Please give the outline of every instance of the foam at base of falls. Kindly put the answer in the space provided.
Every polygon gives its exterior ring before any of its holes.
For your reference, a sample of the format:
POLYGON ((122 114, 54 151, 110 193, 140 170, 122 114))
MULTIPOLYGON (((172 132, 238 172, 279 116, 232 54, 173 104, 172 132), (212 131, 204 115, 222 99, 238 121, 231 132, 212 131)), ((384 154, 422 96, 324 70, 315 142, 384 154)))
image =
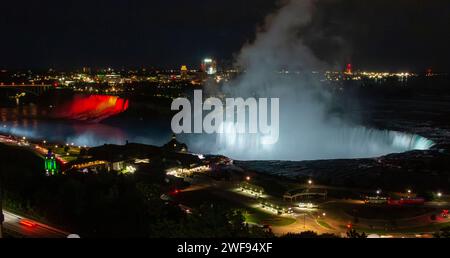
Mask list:
POLYGON ((208 153, 221 154, 239 160, 294 160, 292 161, 327 159, 364 158, 369 158, 376 157, 393 153, 399 153, 414 150, 427 150, 433 146, 434 142, 424 137, 418 135, 394 131, 373 129, 360 126, 361 127, 345 127, 337 129, 323 129, 322 131, 310 132, 303 134, 299 130, 296 136, 283 137, 283 133, 281 133, 279 142, 273 145, 267 145, 261 144, 261 136, 256 134, 245 134, 227 133, 215 135, 215 140, 211 139, 205 141, 204 135, 191 135, 187 136, 187 142, 191 149, 204 153, 208 153))

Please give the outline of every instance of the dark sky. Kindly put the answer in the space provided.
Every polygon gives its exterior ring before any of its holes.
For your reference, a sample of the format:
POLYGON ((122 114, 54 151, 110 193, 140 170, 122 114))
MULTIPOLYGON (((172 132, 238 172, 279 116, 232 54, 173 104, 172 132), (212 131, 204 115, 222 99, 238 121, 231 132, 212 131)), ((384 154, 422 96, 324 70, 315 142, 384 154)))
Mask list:
MULTIPOLYGON (((274 11, 279 3, 275 0, 121 0, 99 1, 95 0, 59 1, 42 0, 38 1, 11 0, 3 2, 0 12, 0 68, 44 68, 51 67, 62 69, 78 68, 83 66, 102 67, 108 66, 119 67, 178 67, 182 64, 197 65, 202 57, 210 55, 222 59, 232 60, 233 54, 237 53, 242 45, 253 38, 257 26, 262 24, 264 17, 274 11)), ((421 71, 430 65, 437 71, 450 71, 450 1, 446 0, 318 0, 312 23, 303 32, 306 43, 311 45, 317 56, 331 64, 338 65, 349 62, 360 68, 397 70, 402 69, 421 71)))

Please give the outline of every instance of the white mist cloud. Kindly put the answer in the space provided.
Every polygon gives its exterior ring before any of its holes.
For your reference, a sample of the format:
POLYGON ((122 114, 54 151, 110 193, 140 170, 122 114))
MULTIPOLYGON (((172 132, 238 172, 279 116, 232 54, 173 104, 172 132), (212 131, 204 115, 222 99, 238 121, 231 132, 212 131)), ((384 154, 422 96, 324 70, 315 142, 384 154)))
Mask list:
POLYGON ((311 70, 326 70, 326 64, 322 63, 303 42, 300 30, 310 22, 314 11, 314 1, 308 0, 291 0, 267 18, 266 23, 257 34, 255 41, 243 47, 237 59, 237 65, 246 72, 225 87, 226 92, 233 97, 264 97, 271 98, 278 97, 280 101, 280 131, 279 140, 276 144, 268 146, 260 144, 260 136, 247 134, 237 135, 218 135, 215 140, 208 136, 194 137, 188 138, 189 144, 194 149, 227 155, 233 158, 247 160, 255 159, 268 160, 296 160, 321 159, 371 157, 389 153, 400 152, 412 149, 423 148, 423 141, 412 135, 376 130, 350 125, 329 113, 327 107, 332 104, 329 93, 324 90, 311 77, 311 70), (416 146, 413 142, 421 142, 421 147, 416 146), (289 75, 281 73, 279 71, 290 71, 289 75))

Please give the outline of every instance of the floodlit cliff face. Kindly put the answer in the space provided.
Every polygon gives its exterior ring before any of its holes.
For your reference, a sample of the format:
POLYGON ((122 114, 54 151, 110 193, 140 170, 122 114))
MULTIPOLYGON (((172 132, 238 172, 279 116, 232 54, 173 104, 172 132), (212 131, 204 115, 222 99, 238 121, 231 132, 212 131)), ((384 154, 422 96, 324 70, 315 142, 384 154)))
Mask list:
POLYGON ((56 108, 52 115, 53 117, 58 118, 70 119, 77 120, 93 122, 98 122, 107 118, 118 114, 123 112, 128 109, 128 100, 121 98, 117 96, 105 95, 75 95, 73 99, 56 108))

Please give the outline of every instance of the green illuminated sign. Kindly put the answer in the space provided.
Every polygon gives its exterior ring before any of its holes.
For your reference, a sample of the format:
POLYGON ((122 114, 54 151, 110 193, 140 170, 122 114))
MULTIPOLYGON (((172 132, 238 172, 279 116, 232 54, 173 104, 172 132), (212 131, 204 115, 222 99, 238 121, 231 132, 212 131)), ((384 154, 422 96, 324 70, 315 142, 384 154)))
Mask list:
POLYGON ((48 175, 55 175, 58 171, 56 159, 55 159, 53 155, 52 157, 46 157, 45 160, 45 169, 48 175))

